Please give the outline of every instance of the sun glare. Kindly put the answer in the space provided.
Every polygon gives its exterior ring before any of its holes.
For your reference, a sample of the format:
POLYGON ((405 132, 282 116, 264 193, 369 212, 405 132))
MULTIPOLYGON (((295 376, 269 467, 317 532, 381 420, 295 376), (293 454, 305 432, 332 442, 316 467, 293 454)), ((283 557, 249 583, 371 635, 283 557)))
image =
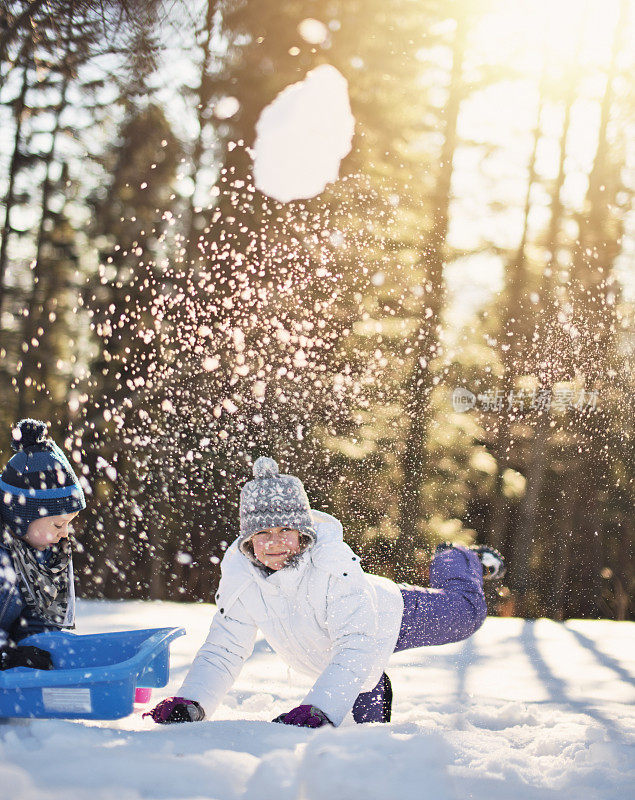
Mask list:
MULTIPOLYGON (((582 212, 589 174, 596 149, 600 117, 600 104, 605 88, 617 31, 628 42, 635 3, 630 0, 624 28, 620 33, 620 0, 537 0, 530 2, 499 0, 491 4, 490 10, 470 32, 469 59, 465 66, 467 81, 475 87, 463 103, 458 127, 462 140, 496 146, 486 156, 469 145, 459 148, 455 154, 454 199, 449 241, 458 249, 476 249, 483 235, 505 248, 513 248, 520 238, 523 220, 522 202, 527 178, 526 171, 538 119, 541 131, 535 168, 544 179, 556 179, 566 93, 572 92, 567 152, 567 172, 561 196, 568 207, 582 212), (490 74, 493 80, 482 83, 483 75, 490 74), (494 213, 490 204, 494 203, 501 209, 494 213)), ((501 288, 502 262, 494 258, 467 257, 446 272, 450 289, 459 284, 464 295, 470 282, 474 298, 479 298, 488 286, 493 292, 501 288)), ((534 198, 530 220, 535 233, 544 228, 549 217, 548 196, 534 198)), ((457 301, 462 316, 465 304, 457 301)))
POLYGON ((568 69, 605 67, 609 64, 613 37, 620 10, 620 0, 534 0, 527 2, 501 0, 493 4, 491 12, 484 16, 473 37, 474 44, 479 48, 492 64, 509 65, 528 72, 542 72, 543 61, 548 71, 547 81, 557 83, 568 69))

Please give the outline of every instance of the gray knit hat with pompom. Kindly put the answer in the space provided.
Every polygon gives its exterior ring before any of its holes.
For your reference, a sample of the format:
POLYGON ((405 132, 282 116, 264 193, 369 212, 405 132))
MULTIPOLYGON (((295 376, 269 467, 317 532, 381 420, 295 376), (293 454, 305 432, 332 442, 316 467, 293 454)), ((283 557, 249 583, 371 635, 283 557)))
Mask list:
POLYGON ((252 548, 244 546, 255 533, 265 528, 286 527, 297 529, 306 536, 312 545, 317 539, 308 498, 301 480, 295 476, 279 473, 278 463, 273 459, 263 456, 257 459, 253 466, 254 479, 246 483, 241 490, 240 501, 240 520, 239 549, 253 561, 252 548))

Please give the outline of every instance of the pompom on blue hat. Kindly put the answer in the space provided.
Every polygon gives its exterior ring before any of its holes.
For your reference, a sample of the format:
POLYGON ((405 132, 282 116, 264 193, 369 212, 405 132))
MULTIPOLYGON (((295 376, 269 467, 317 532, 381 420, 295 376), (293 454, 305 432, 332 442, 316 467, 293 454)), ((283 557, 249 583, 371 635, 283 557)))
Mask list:
POLYGON ((17 424, 12 433, 12 449, 17 452, 8 462, 0 478, 0 516, 3 524, 14 536, 23 537, 32 521, 47 516, 73 513, 86 508, 85 496, 78 478, 64 453, 51 439, 47 438, 47 423, 38 420, 24 419, 17 424))

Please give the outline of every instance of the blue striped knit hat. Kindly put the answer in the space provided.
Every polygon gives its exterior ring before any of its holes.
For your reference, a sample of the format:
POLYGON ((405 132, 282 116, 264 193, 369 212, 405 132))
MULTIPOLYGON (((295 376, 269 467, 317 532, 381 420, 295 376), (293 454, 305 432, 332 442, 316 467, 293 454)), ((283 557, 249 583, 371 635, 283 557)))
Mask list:
POLYGON ((24 536, 30 523, 40 517, 72 513, 86 508, 84 492, 72 467, 61 449, 50 439, 46 438, 47 424, 38 420, 24 419, 13 429, 12 446, 16 453, 7 464, 0 479, 0 515, 3 523, 15 536, 24 536))

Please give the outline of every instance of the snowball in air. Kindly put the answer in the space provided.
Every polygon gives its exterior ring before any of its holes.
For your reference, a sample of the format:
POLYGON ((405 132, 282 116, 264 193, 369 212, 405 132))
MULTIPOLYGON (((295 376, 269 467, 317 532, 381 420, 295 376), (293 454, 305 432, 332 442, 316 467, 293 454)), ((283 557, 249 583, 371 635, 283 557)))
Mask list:
POLYGON ((209 356, 204 358, 202 364, 203 369, 208 372, 213 371, 220 366, 220 360, 215 356, 209 356))
POLYGON ((262 112, 256 127, 257 134, 254 149, 254 176, 256 185, 260 191, 281 202, 315 197, 323 191, 328 183, 337 180, 341 161, 350 150, 354 129, 354 119, 351 112, 346 79, 331 65, 322 65, 308 73, 305 79, 286 88, 262 112))
POLYGON ((216 118, 222 120, 228 119, 235 115, 240 108, 240 104, 236 97, 229 96, 220 99, 215 105, 213 113, 216 118))
POLYGON ((307 18, 298 24, 298 31, 300 35, 307 43, 314 44, 323 44, 327 39, 329 34, 328 29, 323 23, 316 19, 312 18, 307 18))

